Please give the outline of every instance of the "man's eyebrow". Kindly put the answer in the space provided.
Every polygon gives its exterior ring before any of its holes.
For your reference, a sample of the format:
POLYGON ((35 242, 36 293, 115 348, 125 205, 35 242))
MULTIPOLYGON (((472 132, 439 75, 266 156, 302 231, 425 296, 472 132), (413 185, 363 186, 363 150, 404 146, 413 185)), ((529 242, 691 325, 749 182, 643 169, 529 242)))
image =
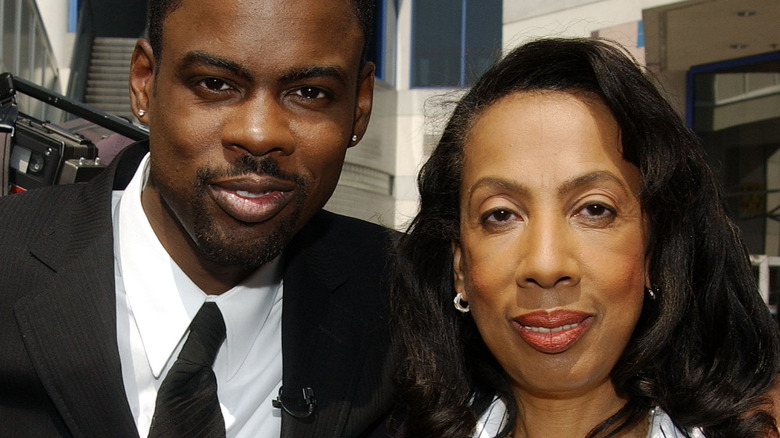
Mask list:
POLYGON ((210 66, 225 70, 248 81, 252 81, 253 77, 249 71, 243 68, 238 64, 232 61, 201 51, 193 51, 186 54, 181 64, 182 68, 204 65, 210 66))
POLYGON ((290 83, 308 79, 319 78, 333 78, 344 84, 347 82, 346 74, 342 68, 333 66, 313 66, 296 69, 293 69, 284 74, 280 79, 280 83, 290 83))

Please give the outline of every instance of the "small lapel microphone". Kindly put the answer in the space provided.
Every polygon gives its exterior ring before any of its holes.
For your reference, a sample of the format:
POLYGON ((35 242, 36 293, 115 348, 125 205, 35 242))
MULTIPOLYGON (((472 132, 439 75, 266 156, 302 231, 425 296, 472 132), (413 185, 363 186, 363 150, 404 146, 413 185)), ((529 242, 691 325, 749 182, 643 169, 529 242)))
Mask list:
POLYGON ((303 403, 294 397, 287 397, 282 394, 284 388, 280 387, 278 397, 272 401, 273 407, 283 410, 293 417, 301 419, 307 418, 312 415, 316 407, 316 401, 314 397, 314 390, 310 387, 306 387, 302 388, 302 393, 303 403))

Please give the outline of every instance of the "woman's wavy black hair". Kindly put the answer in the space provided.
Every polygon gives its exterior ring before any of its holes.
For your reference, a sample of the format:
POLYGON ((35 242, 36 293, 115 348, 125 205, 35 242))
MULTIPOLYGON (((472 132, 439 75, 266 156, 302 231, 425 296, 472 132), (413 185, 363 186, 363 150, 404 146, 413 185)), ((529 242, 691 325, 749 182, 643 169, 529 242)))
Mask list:
POLYGON ((453 308, 452 243, 459 241, 459 193, 462 172, 464 139, 476 116, 496 101, 515 92, 556 91, 594 95, 608 107, 619 125, 624 159, 638 167, 642 176, 641 204, 649 223, 649 277, 660 292, 654 301, 646 300, 633 336, 611 374, 617 390, 630 401, 589 433, 591 437, 610 437, 642 420, 655 405, 664 409, 679 428, 702 427, 707 437, 777 436, 774 418, 761 409, 778 369, 778 328, 760 296, 738 229, 727 216, 719 186, 704 158, 699 141, 636 63, 619 48, 595 39, 540 39, 517 48, 492 67, 458 103, 434 152, 419 174, 420 211, 399 243, 394 295, 396 341, 401 355, 399 379, 409 437, 470 437, 478 417, 497 396, 508 404, 509 423, 499 436, 506 436, 514 425, 519 410, 504 372, 483 342, 471 317, 462 315, 453 308))

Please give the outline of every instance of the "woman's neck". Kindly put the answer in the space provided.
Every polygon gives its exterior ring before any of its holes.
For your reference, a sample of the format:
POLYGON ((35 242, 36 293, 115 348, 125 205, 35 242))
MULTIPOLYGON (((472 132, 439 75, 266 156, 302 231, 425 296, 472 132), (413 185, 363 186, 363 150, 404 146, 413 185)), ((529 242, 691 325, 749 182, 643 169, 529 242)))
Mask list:
MULTIPOLYGON (((627 400, 617 395, 611 384, 606 387, 580 395, 566 395, 540 396, 518 391, 514 391, 519 407, 518 419, 513 432, 513 438, 540 438, 553 436, 563 438, 584 438, 592 429, 611 416, 624 406, 627 400)), ((618 438, 645 438, 649 427, 649 414, 642 421, 619 434, 618 438)))

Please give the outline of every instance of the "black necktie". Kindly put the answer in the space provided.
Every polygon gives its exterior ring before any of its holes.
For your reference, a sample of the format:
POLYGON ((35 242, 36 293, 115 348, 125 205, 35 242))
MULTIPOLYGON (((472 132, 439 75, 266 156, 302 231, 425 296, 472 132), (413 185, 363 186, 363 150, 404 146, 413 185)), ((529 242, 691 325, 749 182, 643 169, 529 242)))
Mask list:
POLYGON ((223 318, 216 304, 212 302, 205 302, 190 324, 190 333, 178 357, 160 387, 157 396, 155 409, 148 438, 201 437, 225 437, 225 426, 217 395, 217 383, 212 367, 215 357, 226 335, 226 330, 223 318))

